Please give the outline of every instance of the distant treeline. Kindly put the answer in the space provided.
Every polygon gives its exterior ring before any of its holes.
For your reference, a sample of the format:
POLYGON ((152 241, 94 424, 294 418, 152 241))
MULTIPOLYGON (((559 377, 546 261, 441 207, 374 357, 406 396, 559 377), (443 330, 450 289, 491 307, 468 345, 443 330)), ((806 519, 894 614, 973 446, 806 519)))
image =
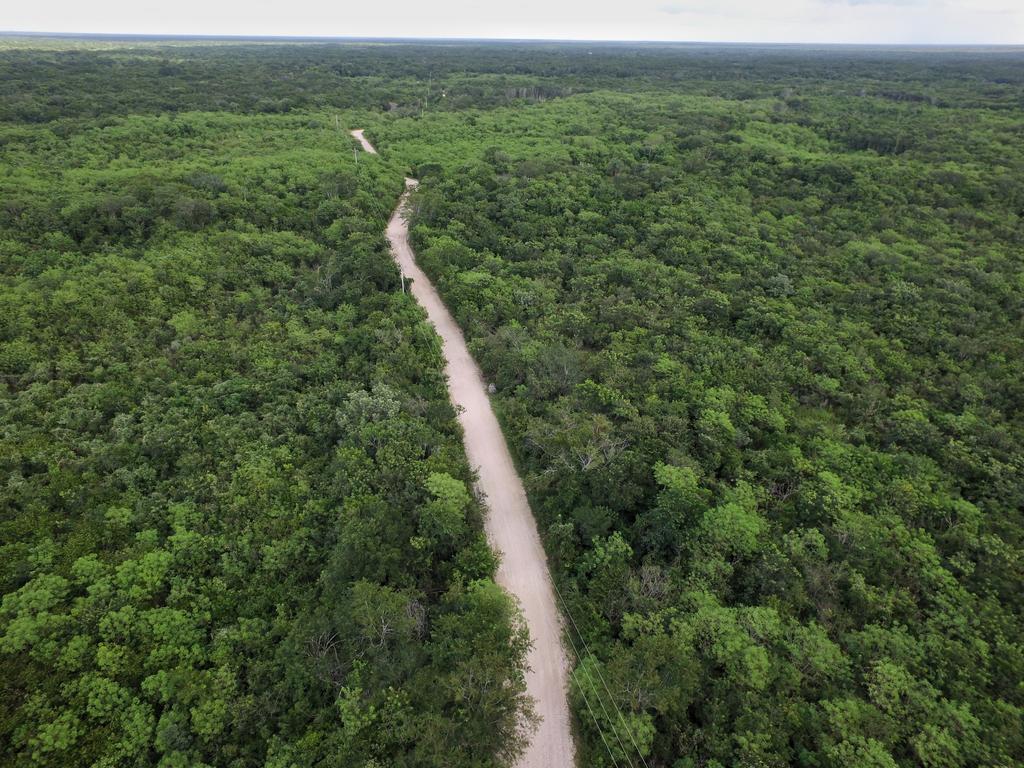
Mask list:
POLYGON ((152 42, 98 51, 63 48, 70 40, 27 51, 23 38, 5 49, 0 40, 0 76, 6 87, 0 106, 0 120, 33 122, 145 112, 216 111, 278 113, 324 107, 397 110, 399 114, 419 114, 425 111, 501 106, 516 102, 542 100, 595 89, 656 90, 747 99, 765 96, 765 88, 783 90, 804 85, 835 95, 872 95, 950 106, 1020 109, 1020 87, 1024 79, 1024 53, 1011 50, 939 52, 841 47, 819 49, 798 47, 519 43, 408 44, 314 43, 295 44, 197 43, 189 45, 152 42))

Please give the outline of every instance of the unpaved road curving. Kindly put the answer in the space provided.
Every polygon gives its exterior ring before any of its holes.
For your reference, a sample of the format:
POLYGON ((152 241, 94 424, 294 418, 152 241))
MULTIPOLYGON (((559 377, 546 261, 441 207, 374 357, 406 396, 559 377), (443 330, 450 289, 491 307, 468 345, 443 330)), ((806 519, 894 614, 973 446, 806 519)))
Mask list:
POLYGON ((376 150, 369 141, 365 138, 363 129, 358 129, 356 130, 351 130, 349 133, 359 141, 364 151, 371 154, 378 154, 376 150))
MULTIPOLYGON (((456 408, 470 465, 479 473, 478 488, 486 496, 485 528, 492 547, 502 555, 496 581, 519 601, 532 641, 526 677, 528 694, 533 698, 540 722, 516 768, 573 768, 575 761, 567 697, 569 665, 562 643, 561 624, 544 552, 526 494, 489 401, 480 370, 468 350, 459 326, 446 308, 432 283, 417 265, 408 240, 408 225, 404 216, 409 192, 418 182, 406 178, 406 189, 388 223, 387 232, 393 257, 406 277, 412 279, 411 291, 442 340, 450 400, 456 408)), ((376 152, 359 131, 351 131, 368 152, 376 152)))

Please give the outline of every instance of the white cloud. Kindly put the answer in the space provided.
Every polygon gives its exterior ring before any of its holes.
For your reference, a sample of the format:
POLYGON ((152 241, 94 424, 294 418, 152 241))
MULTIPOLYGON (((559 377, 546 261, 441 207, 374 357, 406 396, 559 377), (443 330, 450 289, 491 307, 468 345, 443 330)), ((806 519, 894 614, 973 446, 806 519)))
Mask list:
POLYGON ((833 5, 847 5, 852 6, 875 5, 904 6, 942 5, 944 0, 819 0, 823 3, 833 5))
POLYGON ((1024 4, 1016 0, 655 0, 624 3, 618 0, 392 0, 383 3, 365 0, 176 0, 170 3, 151 0, 43 0, 18 2, 0 2, 0 29, 75 32, 414 37, 476 37, 868 43, 997 43, 1024 44, 1024 4))

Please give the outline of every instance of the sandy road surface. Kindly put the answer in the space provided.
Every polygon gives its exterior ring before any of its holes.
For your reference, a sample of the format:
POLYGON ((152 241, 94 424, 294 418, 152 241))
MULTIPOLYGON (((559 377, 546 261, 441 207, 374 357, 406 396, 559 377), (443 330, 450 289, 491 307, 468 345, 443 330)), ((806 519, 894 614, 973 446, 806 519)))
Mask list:
POLYGON ((376 150, 369 141, 365 138, 363 129, 358 129, 356 130, 351 130, 349 133, 359 141, 364 151, 371 154, 378 154, 376 150))
MULTIPOLYGON (((569 667, 562 643, 561 624, 545 556, 531 510, 496 417, 492 411, 481 373, 469 352, 460 329, 424 272, 418 267, 408 240, 408 225, 403 216, 409 191, 402 196, 386 228, 394 258, 407 278, 412 278, 411 293, 426 311, 429 319, 442 339, 450 399, 459 412, 468 460, 479 473, 479 489, 486 495, 487 507, 485 526, 490 543, 502 556, 496 581, 519 600, 533 644, 528 657, 527 686, 541 720, 523 757, 518 761, 517 768, 571 768, 575 765, 567 697, 569 667)), ((407 191, 417 186, 415 179, 406 179, 407 191)), ((360 131, 352 132, 365 143, 360 131)))

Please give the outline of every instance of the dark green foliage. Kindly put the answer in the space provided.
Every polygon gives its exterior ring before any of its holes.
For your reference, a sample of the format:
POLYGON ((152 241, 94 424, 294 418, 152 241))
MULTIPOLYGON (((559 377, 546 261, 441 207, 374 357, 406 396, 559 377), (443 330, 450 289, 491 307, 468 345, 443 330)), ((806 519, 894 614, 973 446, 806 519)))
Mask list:
POLYGON ((313 116, 255 117, 191 112, 173 117, 131 116, 62 128, 4 126, 5 149, 18 163, 5 169, 2 186, 0 296, 0 579, 5 597, 0 612, 0 748, 4 765, 493 765, 517 748, 525 638, 512 604, 490 581, 495 563, 482 537, 479 507, 467 490, 471 479, 444 386, 439 346, 415 304, 401 293, 381 232, 402 180, 398 170, 367 158, 355 167, 347 134, 317 126, 313 116), (487 680, 486 694, 469 683, 487 680))
MULTIPOLYGON (((381 123, 385 142, 417 164, 431 151, 424 136, 442 135, 456 147, 419 192, 416 238, 423 260, 464 328, 497 396, 574 616, 596 657, 582 660, 582 687, 602 669, 616 704, 635 720, 651 765, 950 766, 1011 765, 1024 760, 1021 567, 1024 485, 1021 182, 1020 109, 977 107, 940 79, 930 86, 938 105, 841 95, 842 82, 780 100, 762 83, 748 101, 601 93, 514 111, 381 123)), ((609 760, 582 697, 576 700, 588 766, 609 760)), ((896 87, 880 79, 871 90, 896 87)))

